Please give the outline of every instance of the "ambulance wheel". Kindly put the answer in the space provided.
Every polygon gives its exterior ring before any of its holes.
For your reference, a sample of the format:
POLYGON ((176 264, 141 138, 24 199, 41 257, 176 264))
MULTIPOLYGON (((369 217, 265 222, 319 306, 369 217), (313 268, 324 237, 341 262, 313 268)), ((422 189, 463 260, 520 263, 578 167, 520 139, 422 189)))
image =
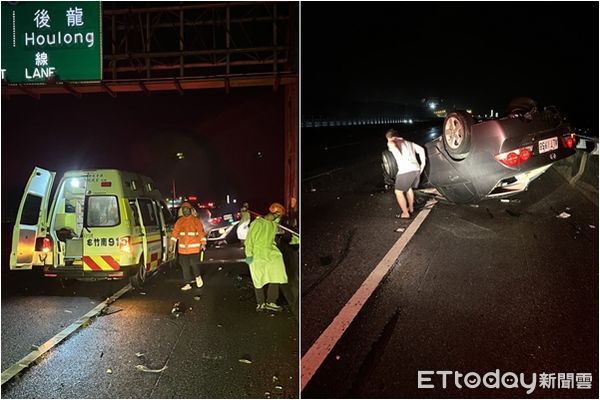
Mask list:
POLYGON ((147 271, 145 266, 142 260, 140 260, 137 267, 137 271, 130 279, 131 285, 136 289, 142 289, 147 277, 147 271))

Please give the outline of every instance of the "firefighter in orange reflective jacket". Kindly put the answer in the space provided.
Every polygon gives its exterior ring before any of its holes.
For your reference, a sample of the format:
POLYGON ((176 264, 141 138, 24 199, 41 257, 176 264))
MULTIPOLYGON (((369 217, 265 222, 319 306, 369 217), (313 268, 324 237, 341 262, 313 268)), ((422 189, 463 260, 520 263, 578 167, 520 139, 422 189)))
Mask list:
POLYGON ((205 250, 206 240, 205 233, 201 221, 193 214, 193 208, 190 203, 184 202, 180 208, 181 215, 175 224, 172 234, 171 240, 170 251, 174 252, 175 243, 178 242, 178 259, 183 271, 183 277, 186 284, 180 289, 184 291, 192 288, 191 283, 195 282, 198 287, 202 287, 203 283, 200 272, 200 251, 205 250))

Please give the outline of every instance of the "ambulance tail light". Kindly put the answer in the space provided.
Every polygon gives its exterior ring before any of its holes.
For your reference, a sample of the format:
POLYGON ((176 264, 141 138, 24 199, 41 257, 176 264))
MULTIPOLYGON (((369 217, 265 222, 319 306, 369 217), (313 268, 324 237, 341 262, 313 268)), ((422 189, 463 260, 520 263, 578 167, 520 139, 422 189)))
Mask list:
POLYGON ((48 237, 44 237, 42 238, 38 238, 36 241, 35 251, 40 251, 46 254, 52 251, 52 242, 50 238, 48 237))
POLYGON ((131 245, 131 236, 124 236, 119 239, 119 246, 120 250, 127 253, 131 253, 132 250, 131 245))

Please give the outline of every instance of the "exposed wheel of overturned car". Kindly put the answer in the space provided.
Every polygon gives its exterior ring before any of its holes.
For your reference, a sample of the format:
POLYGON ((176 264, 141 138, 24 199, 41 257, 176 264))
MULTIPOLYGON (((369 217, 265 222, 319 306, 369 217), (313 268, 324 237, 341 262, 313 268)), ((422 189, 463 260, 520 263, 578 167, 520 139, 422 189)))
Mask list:
POLYGON ((471 139, 471 127, 474 123, 471 115, 465 111, 459 110, 448 113, 444 121, 442 137, 446 151, 454 160, 461 160, 467 157, 470 151, 471 139))
POLYGON ((382 151, 382 168, 384 180, 384 184, 387 189, 394 186, 396 177, 398 170, 397 164, 395 159, 393 155, 389 150, 382 151))

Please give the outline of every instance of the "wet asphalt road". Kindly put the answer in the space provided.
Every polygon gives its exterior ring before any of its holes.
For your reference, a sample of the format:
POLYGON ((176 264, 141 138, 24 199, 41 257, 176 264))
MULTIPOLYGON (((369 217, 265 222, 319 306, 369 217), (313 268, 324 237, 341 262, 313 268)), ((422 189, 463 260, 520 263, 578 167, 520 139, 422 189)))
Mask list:
MULTIPOLYGON (((593 390, 535 390, 534 397, 598 397, 598 208, 568 184, 553 168, 532 184, 529 191, 516 197, 517 202, 484 201, 478 207, 437 204, 383 281, 303 392, 303 397, 368 397, 523 397, 527 394, 521 389, 440 389, 417 389, 417 370, 451 370, 484 373, 498 369, 504 372, 592 373, 593 390), (569 220, 555 217, 568 207, 572 216, 569 220)), ((306 352, 400 235, 393 230, 408 223, 393 219, 397 207, 392 193, 381 190, 381 175, 378 152, 366 152, 353 164, 339 165, 342 170, 303 186, 302 301, 302 355, 306 352)))
MULTIPOLYGON (((175 267, 163 267, 141 292, 133 289, 111 305, 114 314, 98 317, 42 357, 38 362, 1 387, 3 398, 289 398, 298 396, 298 324, 287 306, 282 313, 256 313, 253 287, 245 263, 207 267, 204 287, 183 293, 178 289, 181 285, 181 271, 175 267), (185 312, 178 318, 171 316, 171 307, 179 300, 185 312), (141 372, 135 365, 144 365, 150 369, 167 368, 161 373, 141 372), (239 359, 247 359, 252 363, 242 363, 239 359)), ((63 288, 59 283, 40 279, 30 273, 30 280, 11 281, 15 277, 3 273, 2 324, 2 369, 26 355, 34 344, 41 344, 124 285, 124 282, 73 283, 63 288)))

